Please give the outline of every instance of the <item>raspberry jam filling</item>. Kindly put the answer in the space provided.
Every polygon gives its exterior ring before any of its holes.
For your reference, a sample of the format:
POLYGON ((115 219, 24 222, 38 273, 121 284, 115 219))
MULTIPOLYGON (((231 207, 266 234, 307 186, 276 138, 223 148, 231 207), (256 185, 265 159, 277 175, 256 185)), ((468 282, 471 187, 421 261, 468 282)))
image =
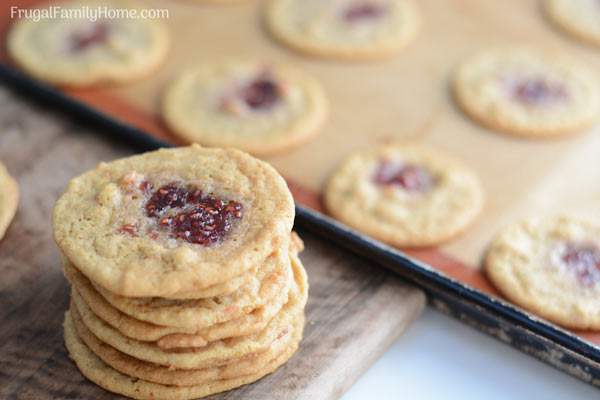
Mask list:
POLYGON ((568 242, 560 245, 559 250, 559 263, 569 270, 575 273, 580 283, 584 286, 589 287, 593 286, 600 281, 600 248, 593 244, 587 243, 578 243, 568 242))
MULTIPOLYGON (((155 190, 148 181, 144 180, 137 185, 145 200, 142 204, 146 216, 153 222, 145 225, 151 227, 146 234, 153 239, 159 238, 160 232, 165 232, 169 237, 183 240, 190 243, 208 246, 221 241, 232 229, 236 220, 240 220, 243 215, 243 208, 241 204, 232 200, 226 200, 204 193, 200 190, 191 186, 173 182, 162 186, 155 190)), ((132 224, 125 224, 119 227, 118 232, 134 236, 138 235, 138 225, 132 224)))
POLYGON ((510 89, 512 97, 523 104, 530 105, 546 105, 564 101, 568 96, 567 90, 563 84, 556 82, 552 82, 546 79, 538 77, 518 80, 512 84, 510 89))
POLYGON ((237 95, 245 104, 249 109, 256 111, 261 111, 268 110, 275 106, 280 100, 282 96, 281 89, 275 79, 267 73, 264 73, 259 76, 244 86, 238 91, 237 95))
POLYGON ((395 163, 388 161, 383 161, 378 166, 373 176, 373 181, 379 185, 388 186, 399 186, 409 192, 425 192, 431 189, 435 183, 432 175, 424 168, 417 165, 400 163, 395 163))
POLYGON ((343 12, 343 19, 348 22, 352 23, 361 21, 378 19, 385 15, 387 11, 387 7, 383 4, 372 2, 358 2, 353 4, 349 7, 343 12))
POLYGON ((109 34, 109 27, 107 23, 103 22, 97 22, 86 25, 84 28, 72 33, 70 39, 70 50, 75 53, 84 51, 90 48, 104 43, 107 41, 109 34))
POLYGON ((242 218, 242 205, 232 200, 226 200, 203 194, 200 190, 190 187, 183 187, 176 183, 171 183, 161 187, 153 192, 145 205, 146 215, 152 218, 156 218, 160 227, 167 230, 171 236, 194 244, 209 245, 222 240, 231 229, 234 221, 242 218))

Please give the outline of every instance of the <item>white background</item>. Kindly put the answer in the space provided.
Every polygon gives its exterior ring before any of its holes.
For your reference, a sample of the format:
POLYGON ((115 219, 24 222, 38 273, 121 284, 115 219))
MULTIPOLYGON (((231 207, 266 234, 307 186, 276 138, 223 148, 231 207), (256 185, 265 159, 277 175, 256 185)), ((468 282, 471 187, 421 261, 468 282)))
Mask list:
POLYGON ((422 315, 343 397, 343 400, 392 400, 405 399, 409 400, 432 399, 480 399, 491 400, 502 399, 551 400, 600 399, 600 391, 498 341, 428 307, 422 315))

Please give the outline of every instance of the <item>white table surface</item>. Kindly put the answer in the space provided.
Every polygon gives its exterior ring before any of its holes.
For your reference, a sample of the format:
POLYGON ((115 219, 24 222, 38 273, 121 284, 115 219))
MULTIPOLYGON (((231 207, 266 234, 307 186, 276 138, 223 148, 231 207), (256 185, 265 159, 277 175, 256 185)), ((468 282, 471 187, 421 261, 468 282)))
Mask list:
POLYGON ((343 400, 432 399, 482 399, 489 400, 502 399, 551 400, 600 399, 600 391, 526 355, 498 341, 428 307, 420 318, 392 346, 343 397, 343 400))

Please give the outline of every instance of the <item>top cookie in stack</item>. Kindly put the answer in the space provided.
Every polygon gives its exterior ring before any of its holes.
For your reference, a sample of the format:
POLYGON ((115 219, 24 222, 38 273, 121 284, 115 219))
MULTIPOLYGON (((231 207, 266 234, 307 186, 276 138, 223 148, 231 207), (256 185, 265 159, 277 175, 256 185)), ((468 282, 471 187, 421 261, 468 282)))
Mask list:
POLYGON ((204 396, 251 382, 273 371, 295 353, 302 334, 307 290, 306 274, 297 255, 303 244, 291 231, 294 215, 294 203, 283 179, 267 164, 236 150, 203 149, 197 145, 184 148, 161 150, 104 164, 74 179, 56 205, 54 213, 54 235, 63 255, 64 272, 72 285, 71 308, 65 320, 65 338, 69 352, 85 376, 108 390, 137 398, 191 398, 204 396))
POLYGON ((161 150, 105 164, 72 180, 63 196, 58 200, 54 212, 54 233, 56 241, 63 253, 82 273, 101 286, 118 295, 132 297, 194 298, 250 271, 266 260, 275 250, 288 248, 294 216, 293 200, 284 180, 267 164, 236 150, 217 150, 191 146, 185 148, 161 150))

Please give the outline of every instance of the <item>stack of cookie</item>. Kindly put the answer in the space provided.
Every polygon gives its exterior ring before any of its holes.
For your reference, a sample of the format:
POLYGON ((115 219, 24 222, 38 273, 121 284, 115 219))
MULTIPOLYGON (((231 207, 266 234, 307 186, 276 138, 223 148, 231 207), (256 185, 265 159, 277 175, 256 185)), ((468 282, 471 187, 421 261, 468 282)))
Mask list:
POLYGON ((304 269, 298 257, 303 243, 291 231, 294 215, 294 204, 286 184, 271 166, 239 151, 211 149, 193 146, 148 153, 104 164, 74 179, 54 209, 54 237, 62 252, 64 272, 71 284, 71 305, 65 320, 65 339, 68 351, 84 375, 107 390, 139 399, 170 398, 184 399, 202 397, 252 382, 273 371, 288 360, 297 349, 302 336, 308 285, 304 269))

